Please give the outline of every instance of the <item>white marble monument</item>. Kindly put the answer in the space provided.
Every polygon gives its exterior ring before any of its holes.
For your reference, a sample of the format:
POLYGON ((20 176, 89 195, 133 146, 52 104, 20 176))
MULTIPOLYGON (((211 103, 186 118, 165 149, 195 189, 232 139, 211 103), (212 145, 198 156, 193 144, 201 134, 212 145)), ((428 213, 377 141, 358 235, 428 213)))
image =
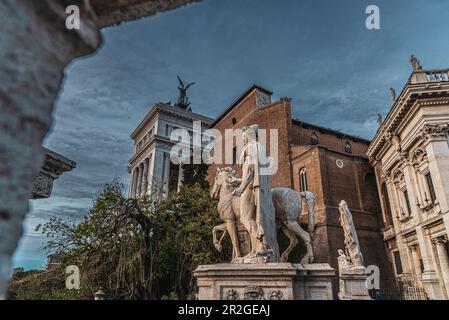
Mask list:
POLYGON ((346 202, 342 200, 339 205, 340 217, 340 222, 343 228, 345 243, 345 250, 338 250, 339 288, 338 298, 341 300, 371 300, 367 288, 367 281, 366 268, 364 264, 363 256, 361 252, 356 230, 354 224, 351 213, 346 202))
POLYGON ((282 300, 303 299, 308 300, 333 299, 331 281, 336 271, 327 264, 313 264, 313 250, 312 243, 314 227, 314 195, 309 192, 298 192, 285 188, 271 189, 269 170, 264 147, 258 141, 258 125, 253 125, 243 129, 244 147, 240 158, 242 165, 242 178, 238 177, 235 171, 229 167, 218 170, 211 191, 211 196, 219 199, 218 210, 223 223, 213 229, 213 240, 216 249, 220 251, 222 247, 221 241, 226 234, 230 235, 233 248, 233 256, 232 263, 199 266, 194 272, 198 287, 198 300, 282 300), (307 251, 300 264, 288 263, 288 256, 298 243, 297 236, 305 242, 307 251), (299 216, 301 212, 303 199, 307 201, 309 217, 309 233, 299 226, 299 216), (290 241, 288 248, 280 255, 276 230, 277 222, 290 241))

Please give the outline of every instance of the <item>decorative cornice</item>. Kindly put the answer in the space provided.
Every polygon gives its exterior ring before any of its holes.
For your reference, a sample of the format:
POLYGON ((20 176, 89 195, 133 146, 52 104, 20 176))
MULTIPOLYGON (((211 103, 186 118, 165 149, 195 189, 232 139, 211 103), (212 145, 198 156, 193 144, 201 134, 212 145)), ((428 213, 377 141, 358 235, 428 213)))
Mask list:
POLYGON ((159 112, 182 119, 191 121, 195 120, 199 120, 203 122, 208 128, 214 120, 210 118, 196 113, 188 111, 167 104, 159 103, 154 106, 151 109, 147 114, 144 119, 140 122, 136 128, 132 133, 130 137, 134 139, 137 134, 144 128, 147 123, 151 121, 158 112, 159 112))
POLYGON ((45 155, 45 160, 43 165, 40 171, 33 184, 32 197, 34 199, 48 198, 51 194, 53 186, 53 181, 57 179, 65 172, 70 171, 76 167, 76 162, 73 161, 53 151, 46 148, 42 148, 45 155))
MULTIPOLYGON (((393 105, 391 109, 380 128, 379 128, 368 149, 367 154, 373 162, 375 161, 378 154, 390 140, 392 135, 394 135, 397 129, 407 115, 409 111, 419 98, 419 105, 422 106, 448 104, 449 90, 449 82, 446 80, 440 82, 436 82, 432 80, 426 80, 425 82, 411 83, 409 80, 399 97, 393 105), (433 99, 431 100, 423 100, 425 99, 433 99)), ((425 74, 435 72, 425 71, 418 71, 425 74)), ((413 72, 411 76, 412 76, 417 72, 413 72)))
POLYGON ((385 182, 389 182, 391 178, 391 172, 388 170, 384 171, 383 172, 381 176, 382 178, 385 182))

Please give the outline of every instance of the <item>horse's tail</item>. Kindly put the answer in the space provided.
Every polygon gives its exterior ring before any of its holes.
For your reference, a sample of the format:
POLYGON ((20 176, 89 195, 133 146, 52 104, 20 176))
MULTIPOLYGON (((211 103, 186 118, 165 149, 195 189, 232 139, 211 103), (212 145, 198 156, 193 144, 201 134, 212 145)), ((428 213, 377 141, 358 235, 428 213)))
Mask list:
POLYGON ((308 191, 302 191, 304 192, 300 192, 301 198, 305 198, 307 202, 308 216, 308 231, 310 236, 313 242, 315 226, 315 197, 313 193, 308 191))

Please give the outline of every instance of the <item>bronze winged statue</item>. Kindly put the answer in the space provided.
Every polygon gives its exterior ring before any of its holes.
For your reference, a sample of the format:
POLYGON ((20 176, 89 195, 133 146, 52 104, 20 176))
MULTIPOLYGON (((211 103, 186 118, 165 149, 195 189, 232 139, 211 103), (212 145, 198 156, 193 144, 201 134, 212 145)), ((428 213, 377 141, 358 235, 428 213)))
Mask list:
POLYGON ((177 102, 176 106, 181 108, 190 110, 190 103, 186 93, 188 88, 195 84, 195 82, 192 82, 186 85, 184 83, 179 76, 177 76, 179 83, 178 89, 180 94, 177 102))

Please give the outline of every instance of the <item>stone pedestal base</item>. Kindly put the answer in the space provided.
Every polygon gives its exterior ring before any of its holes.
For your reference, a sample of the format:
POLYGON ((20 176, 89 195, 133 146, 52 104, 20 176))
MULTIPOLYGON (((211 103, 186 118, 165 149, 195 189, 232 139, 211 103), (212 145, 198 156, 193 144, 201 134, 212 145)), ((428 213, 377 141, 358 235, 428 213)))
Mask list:
POLYGON ((367 277, 365 267, 358 267, 352 269, 344 270, 340 275, 340 290, 337 297, 341 300, 372 300, 368 292, 366 283, 367 277))
POLYGON ((259 263, 257 264, 227 264, 201 265, 194 271, 194 275, 197 280, 198 290, 197 298, 201 300, 333 300, 331 280, 335 275, 335 270, 327 264, 312 264, 306 265, 286 263, 259 263))

